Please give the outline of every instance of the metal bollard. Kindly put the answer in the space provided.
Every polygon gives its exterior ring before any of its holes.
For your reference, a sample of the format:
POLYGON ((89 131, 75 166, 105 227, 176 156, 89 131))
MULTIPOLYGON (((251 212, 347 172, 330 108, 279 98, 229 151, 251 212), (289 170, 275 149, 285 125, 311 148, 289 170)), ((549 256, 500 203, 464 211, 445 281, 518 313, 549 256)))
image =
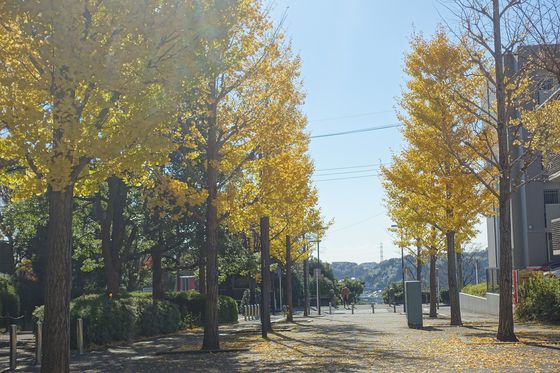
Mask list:
POLYGON ((41 321, 37 321, 37 329, 35 337, 35 365, 41 365, 42 353, 42 325, 41 321))
POLYGON ((77 323, 77 335, 76 333, 77 339, 77 346, 78 354, 81 355, 83 354, 83 320, 82 318, 78 318, 77 323))
POLYGON ((394 313, 396 313, 396 303, 393 303, 394 313))
POLYGON ((17 352, 17 329, 16 325, 12 324, 11 326, 10 324, 10 368, 11 370, 15 370, 16 368, 17 352))
POLYGON ((372 314, 376 313, 375 312, 375 303, 372 303, 371 306, 372 310, 372 314))
POLYGON ((329 314, 332 314, 332 309, 331 308, 332 306, 330 301, 329 304, 329 314))
POLYGON ((352 303, 352 307, 351 308, 352 314, 354 314, 354 303, 352 303))

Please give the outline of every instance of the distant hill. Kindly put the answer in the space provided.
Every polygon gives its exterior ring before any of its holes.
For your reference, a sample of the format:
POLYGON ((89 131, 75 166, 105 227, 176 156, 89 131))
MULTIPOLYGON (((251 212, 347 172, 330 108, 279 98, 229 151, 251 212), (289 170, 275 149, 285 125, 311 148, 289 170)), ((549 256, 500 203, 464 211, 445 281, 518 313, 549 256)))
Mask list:
MULTIPOLYGON (((359 264, 351 262, 333 262, 331 265, 335 279, 341 279, 354 277, 365 281, 365 288, 369 291, 381 290, 393 282, 398 282, 402 280, 401 262, 401 258, 392 258, 379 263, 369 262, 359 264)), ((477 251, 463 253, 463 272, 464 284, 475 283, 475 262, 478 261, 478 268, 479 282, 485 281, 485 269, 488 265, 486 251, 477 251)), ((439 258, 436 267, 438 270, 438 275, 441 289, 447 288, 447 261, 445 256, 439 258)), ((414 265, 414 258, 410 256, 405 256, 405 268, 408 268, 414 277, 416 274, 416 269, 414 265)), ((422 271, 423 286, 429 287, 429 266, 424 265, 422 271)), ((407 279, 411 279, 411 275, 407 274, 407 279)))
POLYGON ((378 266, 378 264, 374 262, 368 262, 359 264, 351 262, 333 262, 331 265, 335 278, 339 279, 343 279, 346 277, 350 278, 352 277, 359 278, 363 279, 367 274, 369 272, 378 266))

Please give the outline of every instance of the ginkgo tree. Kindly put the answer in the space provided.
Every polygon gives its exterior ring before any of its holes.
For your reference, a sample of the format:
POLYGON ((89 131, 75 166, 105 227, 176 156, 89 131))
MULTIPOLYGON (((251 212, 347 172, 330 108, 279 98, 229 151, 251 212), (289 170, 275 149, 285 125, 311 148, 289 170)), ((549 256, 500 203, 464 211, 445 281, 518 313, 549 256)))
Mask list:
MULTIPOLYGON (((293 306, 291 289, 294 264, 308 258, 310 252, 307 248, 311 247, 305 238, 313 236, 318 240, 329 226, 324 223, 319 210, 316 206, 318 201, 317 191, 311 184, 311 176, 313 172, 312 162, 306 154, 308 143, 307 136, 302 133, 303 127, 300 123, 298 128, 281 137, 286 143, 275 151, 270 153, 270 147, 267 153, 272 154, 262 159, 260 166, 259 189, 260 195, 256 213, 269 216, 271 225, 271 256, 275 258, 284 266, 286 274, 286 285, 288 311, 287 316, 287 321, 293 321, 293 306)), ((287 123, 298 124, 298 121, 291 121, 287 123)), ((267 141, 267 148, 272 144, 267 141)), ((296 110, 289 111, 297 114, 296 110)))
POLYGON ((420 281, 421 267, 428 257, 430 262, 429 273, 430 305, 430 317, 437 317, 436 301, 437 299, 436 266, 437 257, 439 253, 444 251, 444 235, 432 225, 423 213, 422 206, 410 205, 411 200, 402 196, 405 191, 386 185, 386 208, 391 219, 395 224, 390 229, 395 235, 395 244, 402 249, 414 246, 417 248, 416 252, 408 250, 416 259, 417 275, 416 279, 420 281))
POLYGON ((74 194, 90 194, 108 176, 140 168, 147 162, 155 162, 163 154, 166 143, 160 134, 165 131, 176 101, 173 97, 175 76, 179 71, 190 68, 188 55, 196 38, 194 14, 189 1, 120 1, 116 2, 17 0, 0 3, 0 87, 0 119, 2 134, 0 141, 1 175, 2 183, 13 189, 16 197, 22 198, 46 192, 49 204, 48 242, 48 271, 45 299, 45 334, 43 371, 62 372, 69 370, 69 309, 71 276, 72 214, 74 194))
POLYGON ((202 47, 195 60, 195 65, 202 67, 195 79, 184 80, 171 142, 177 146, 170 157, 176 165, 159 168, 162 178, 158 184, 168 189, 165 194, 174 197, 166 202, 181 216, 192 215, 205 227, 205 242, 202 251, 199 277, 206 296, 203 350, 219 350, 218 319, 218 253, 222 244, 219 233, 225 230, 231 234, 248 235, 262 215, 279 216, 283 211, 293 221, 303 214, 308 219, 309 210, 303 205, 300 212, 295 208, 301 194, 313 205, 316 201, 315 193, 309 190, 310 162, 304 155, 307 150, 306 138, 302 132, 306 122, 298 109, 304 100, 299 79, 300 62, 291 52, 281 33, 274 28, 266 12, 258 1, 231 2, 209 1, 200 11, 220 15, 214 34, 202 39, 202 47), (265 188, 275 180, 284 184, 284 194, 279 189, 265 188), (289 193, 300 185, 301 191, 293 196, 289 193), (284 205, 269 202, 281 197, 284 205), (285 210, 271 211, 281 206, 285 210), (179 169, 190 171, 173 172, 179 169))
POLYGON ((474 226, 481 214, 488 213, 490 195, 476 176, 465 172, 461 163, 449 153, 449 148, 453 149, 454 154, 461 154, 462 158, 483 160, 480 155, 460 141, 467 135, 458 136, 457 132, 463 130, 463 124, 473 121, 474 117, 460 107, 451 103, 439 87, 444 84, 454 84, 453 80, 464 76, 464 72, 471 68, 462 47, 451 44, 443 31, 439 30, 429 42, 418 35, 411 40, 412 50, 405 60, 405 71, 411 77, 401 100, 401 106, 404 111, 400 116, 404 124, 402 133, 409 147, 399 156, 395 157, 391 168, 381 168, 385 179, 384 184, 387 191, 389 204, 407 205, 406 213, 417 211, 423 222, 435 227, 445 235, 449 270, 448 270, 451 307, 451 325, 461 324, 458 294, 456 263, 457 234, 463 242, 474 234, 474 226))

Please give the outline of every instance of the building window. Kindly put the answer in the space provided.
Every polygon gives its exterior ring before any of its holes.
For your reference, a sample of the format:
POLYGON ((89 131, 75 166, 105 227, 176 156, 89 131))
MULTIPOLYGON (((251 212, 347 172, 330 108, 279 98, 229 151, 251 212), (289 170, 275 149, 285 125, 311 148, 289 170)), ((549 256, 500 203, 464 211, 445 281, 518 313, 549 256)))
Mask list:
POLYGON ((545 205, 552 204, 559 204, 559 191, 557 190, 544 190, 544 203, 545 205))

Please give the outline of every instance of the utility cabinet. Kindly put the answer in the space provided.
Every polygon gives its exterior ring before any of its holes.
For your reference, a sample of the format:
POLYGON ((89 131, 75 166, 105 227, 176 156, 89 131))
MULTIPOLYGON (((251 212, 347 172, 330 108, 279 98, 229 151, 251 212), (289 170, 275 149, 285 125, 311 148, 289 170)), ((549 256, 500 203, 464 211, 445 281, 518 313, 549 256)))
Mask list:
POLYGON ((406 314, 409 328, 423 328, 422 309, 422 300, 421 283, 418 281, 405 281, 405 292, 406 314))

